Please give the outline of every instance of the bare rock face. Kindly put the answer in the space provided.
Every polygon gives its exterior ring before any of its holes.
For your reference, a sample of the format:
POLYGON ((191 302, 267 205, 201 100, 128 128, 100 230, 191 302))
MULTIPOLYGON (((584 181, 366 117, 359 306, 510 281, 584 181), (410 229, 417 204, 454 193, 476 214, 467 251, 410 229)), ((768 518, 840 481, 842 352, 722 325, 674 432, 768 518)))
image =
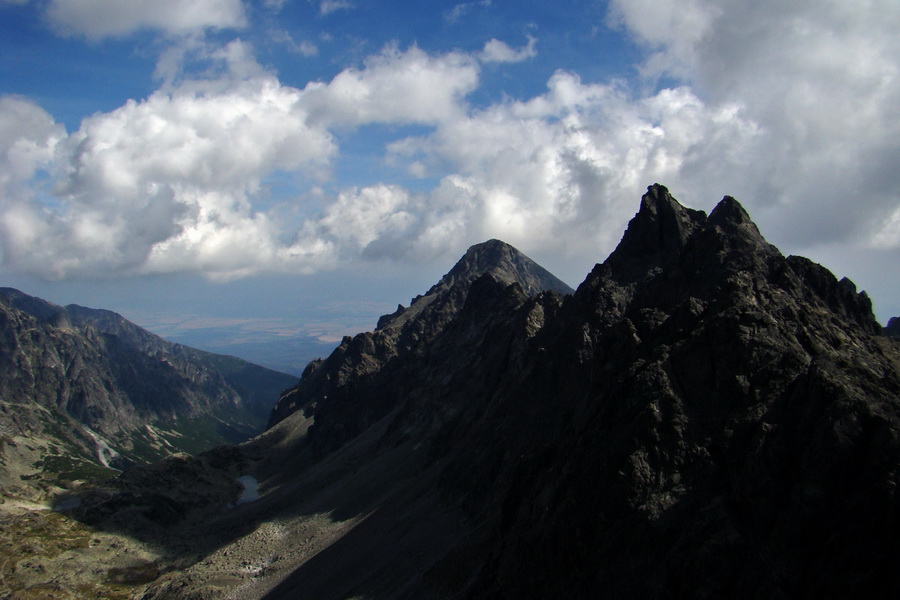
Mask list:
MULTIPOLYGON (((334 433, 320 439, 323 445, 332 448, 357 434, 397 405, 399 401, 396 394, 378 392, 370 382, 389 362, 400 364, 406 359, 429 351, 429 346, 466 305, 473 281, 487 275, 503 286, 515 284, 523 297, 535 296, 546 290, 565 295, 572 292, 571 288, 513 247, 498 240, 490 240, 471 247, 449 272, 424 295, 414 298, 409 308, 399 306, 395 313, 380 318, 375 331, 344 338, 340 345, 325 361, 313 361, 305 370, 298 385, 284 393, 272 413, 269 425, 273 426, 295 412, 302 410, 307 417, 315 415, 317 421, 332 420, 345 433, 336 437, 334 433)), ((321 427, 314 427, 311 434, 315 439, 321 427)))

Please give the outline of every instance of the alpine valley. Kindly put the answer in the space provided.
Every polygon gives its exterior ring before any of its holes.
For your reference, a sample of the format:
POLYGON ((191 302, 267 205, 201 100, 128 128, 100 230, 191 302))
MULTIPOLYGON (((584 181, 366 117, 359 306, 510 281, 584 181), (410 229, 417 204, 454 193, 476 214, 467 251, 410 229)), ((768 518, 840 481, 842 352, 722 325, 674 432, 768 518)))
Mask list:
POLYGON ((9 289, 0 294, 0 367, 4 516, 0 530, 0 596, 9 598, 260 599, 740 598, 900 598, 900 320, 881 328, 866 294, 807 258, 783 255, 765 240, 738 201, 726 196, 710 214, 683 207, 659 184, 649 187, 617 248, 575 291, 509 245, 494 239, 475 246, 431 289, 307 366, 299 382, 242 362, 170 344, 105 311, 56 306, 9 289))
MULTIPOLYGON (((91 533, 48 509, 48 504, 65 507, 66 497, 84 481, 109 478, 132 465, 152 463, 170 455, 187 452, 198 453, 220 445, 244 441, 263 431, 274 396, 295 383, 295 378, 231 357, 207 353, 163 340, 110 311, 90 309, 74 305, 62 307, 9 288, 0 288, 0 515, 3 523, 0 527, 0 597, 91 597, 54 582, 53 568, 46 578, 46 567, 22 567, 36 560, 66 561, 65 550, 80 548, 91 533)), ((104 567, 90 556, 83 566, 104 567)))

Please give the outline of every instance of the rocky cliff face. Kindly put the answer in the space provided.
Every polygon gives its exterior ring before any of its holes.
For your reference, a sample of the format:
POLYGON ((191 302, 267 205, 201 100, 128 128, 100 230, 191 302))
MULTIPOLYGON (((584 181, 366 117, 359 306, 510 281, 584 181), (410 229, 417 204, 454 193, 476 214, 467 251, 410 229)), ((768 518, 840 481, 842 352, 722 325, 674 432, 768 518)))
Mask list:
POLYGON ((388 389, 383 385, 373 383, 387 364, 398 365, 430 352, 432 343, 466 305, 473 282, 482 277, 490 277, 502 286, 514 285, 522 297, 533 296, 545 291, 567 294, 574 290, 510 245, 497 240, 491 240, 471 247, 446 275, 424 295, 414 298, 408 308, 400 305, 395 313, 379 318, 376 330, 345 338, 337 349, 325 361, 314 361, 305 370, 298 385, 286 392, 280 399, 272 414, 269 425, 273 426, 293 414, 302 411, 306 419, 334 422, 344 434, 336 435, 332 430, 327 436, 317 437, 321 427, 314 427, 312 435, 324 447, 333 448, 357 434, 402 402, 394 392, 384 394, 376 390, 388 389))
POLYGON ((876 324, 867 295, 807 259, 784 256, 763 237, 738 202, 726 196, 709 215, 684 208, 659 184, 650 187, 616 251, 569 296, 490 272, 493 260, 451 275, 411 305, 381 319, 377 331, 346 339, 330 357, 309 367, 298 386, 283 396, 266 433, 215 466, 225 478, 237 464, 260 479, 263 498, 216 520, 222 531, 239 530, 219 538, 206 560, 147 587, 145 598, 225 597, 239 592, 246 598, 673 598, 887 598, 900 596, 900 349, 876 324), (246 584, 238 577, 247 563, 265 567, 246 584), (235 584, 222 584, 222 573, 234 573, 235 584))
MULTIPOLYGON (((294 379, 233 358, 214 355, 167 342, 111 312, 75 306, 61 307, 8 288, 0 289, 0 424, 4 437, 4 457, 38 470, 71 476, 96 474, 104 465, 121 466, 129 462, 156 459, 179 450, 199 451, 217 444, 239 442, 259 432, 278 392, 288 386, 294 379)), ((14 486, 17 476, 7 483, 14 486)))

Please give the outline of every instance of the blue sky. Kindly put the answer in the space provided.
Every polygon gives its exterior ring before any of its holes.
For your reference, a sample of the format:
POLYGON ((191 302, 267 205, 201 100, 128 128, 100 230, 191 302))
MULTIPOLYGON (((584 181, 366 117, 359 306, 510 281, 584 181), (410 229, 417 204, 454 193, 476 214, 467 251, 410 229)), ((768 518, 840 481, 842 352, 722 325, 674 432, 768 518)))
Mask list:
POLYGON ((57 302, 108 308, 173 339, 274 363, 258 353, 262 343, 294 341, 279 369, 325 352, 338 336, 372 328, 377 317, 428 288, 471 244, 497 237, 516 246, 574 286, 613 249, 647 185, 659 181, 687 206, 709 211, 725 193, 740 199, 770 241, 787 253, 807 255, 869 291, 880 319, 900 314, 900 41, 900 8, 894 0, 805 2, 727 0, 487 1, 430 3, 349 0, 0 0, 0 271, 2 283, 57 302))

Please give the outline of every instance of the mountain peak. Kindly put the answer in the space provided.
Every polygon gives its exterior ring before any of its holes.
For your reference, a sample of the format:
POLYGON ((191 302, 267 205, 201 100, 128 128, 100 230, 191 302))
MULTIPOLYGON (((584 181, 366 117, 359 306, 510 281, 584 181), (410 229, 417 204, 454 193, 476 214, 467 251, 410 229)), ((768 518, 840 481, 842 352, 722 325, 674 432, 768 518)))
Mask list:
POLYGON ((713 210, 709 218, 711 224, 728 221, 740 223, 752 222, 747 212, 740 203, 734 197, 726 195, 717 205, 713 210))
POLYGON ((640 210, 652 210, 660 204, 670 204, 677 201, 672 197, 667 187, 659 183, 655 183, 647 187, 647 191, 642 197, 640 210))
POLYGON ((471 246, 454 266, 426 295, 430 295, 448 289, 458 283, 463 282, 469 283, 485 274, 490 274, 504 284, 518 283, 527 295, 534 296, 545 290, 551 290, 563 294, 571 294, 573 289, 511 245, 500 240, 491 239, 471 246))
POLYGON ((900 339, 900 317, 891 317, 883 331, 886 336, 895 338, 900 339))
MULTIPOLYGON (((554 291, 564 295, 574 292, 570 287, 511 245, 494 238, 470 247, 451 269, 423 295, 414 298, 409 308, 399 305, 394 313, 382 316, 378 321, 374 332, 366 332, 345 340, 327 359, 307 369, 296 386, 282 395, 270 418, 270 428, 301 410, 315 412, 319 430, 324 419, 333 422, 348 419, 344 426, 346 432, 362 426, 374 415, 382 416, 388 405, 385 401, 362 406, 349 394, 342 400, 335 401, 336 393, 333 389, 324 414, 313 407, 326 398, 319 393, 337 384, 343 394, 361 384, 370 374, 379 370, 389 361, 399 356, 408 356, 424 350, 465 307, 471 290, 477 291, 468 307, 490 305, 492 293, 515 284, 522 290, 512 293, 522 301, 546 291, 554 291)), ((325 441, 321 443, 333 444, 334 440, 325 441)))
POLYGON ((704 212, 685 208, 671 195, 666 187, 659 184, 652 184, 642 198, 639 212, 631 219, 620 243, 604 264, 610 267, 614 278, 623 281, 637 281, 655 269, 662 267, 677 256, 680 250, 694 231, 708 220, 704 212))
POLYGON ((464 301, 467 289, 475 280, 488 274, 505 286, 517 283, 528 297, 534 297, 544 291, 553 291, 563 295, 573 294, 573 289, 510 244, 497 239, 491 239, 484 242, 470 246, 466 252, 444 276, 424 294, 413 299, 410 308, 399 305, 394 313, 382 316, 378 321, 376 330, 381 330, 391 326, 400 326, 412 319, 417 319, 421 310, 437 297, 443 295, 452 290, 459 292, 459 301, 464 301))
POLYGON ((712 226, 716 226, 729 233, 737 233, 742 236, 764 244, 768 246, 758 228, 742 205, 734 198, 726 195, 716 206, 709 215, 708 224, 712 226))
POLYGON ((19 310, 27 313, 43 321, 49 321, 57 317, 64 309, 60 306, 42 299, 28 295, 18 289, 5 287, 0 289, 0 300, 19 310))

